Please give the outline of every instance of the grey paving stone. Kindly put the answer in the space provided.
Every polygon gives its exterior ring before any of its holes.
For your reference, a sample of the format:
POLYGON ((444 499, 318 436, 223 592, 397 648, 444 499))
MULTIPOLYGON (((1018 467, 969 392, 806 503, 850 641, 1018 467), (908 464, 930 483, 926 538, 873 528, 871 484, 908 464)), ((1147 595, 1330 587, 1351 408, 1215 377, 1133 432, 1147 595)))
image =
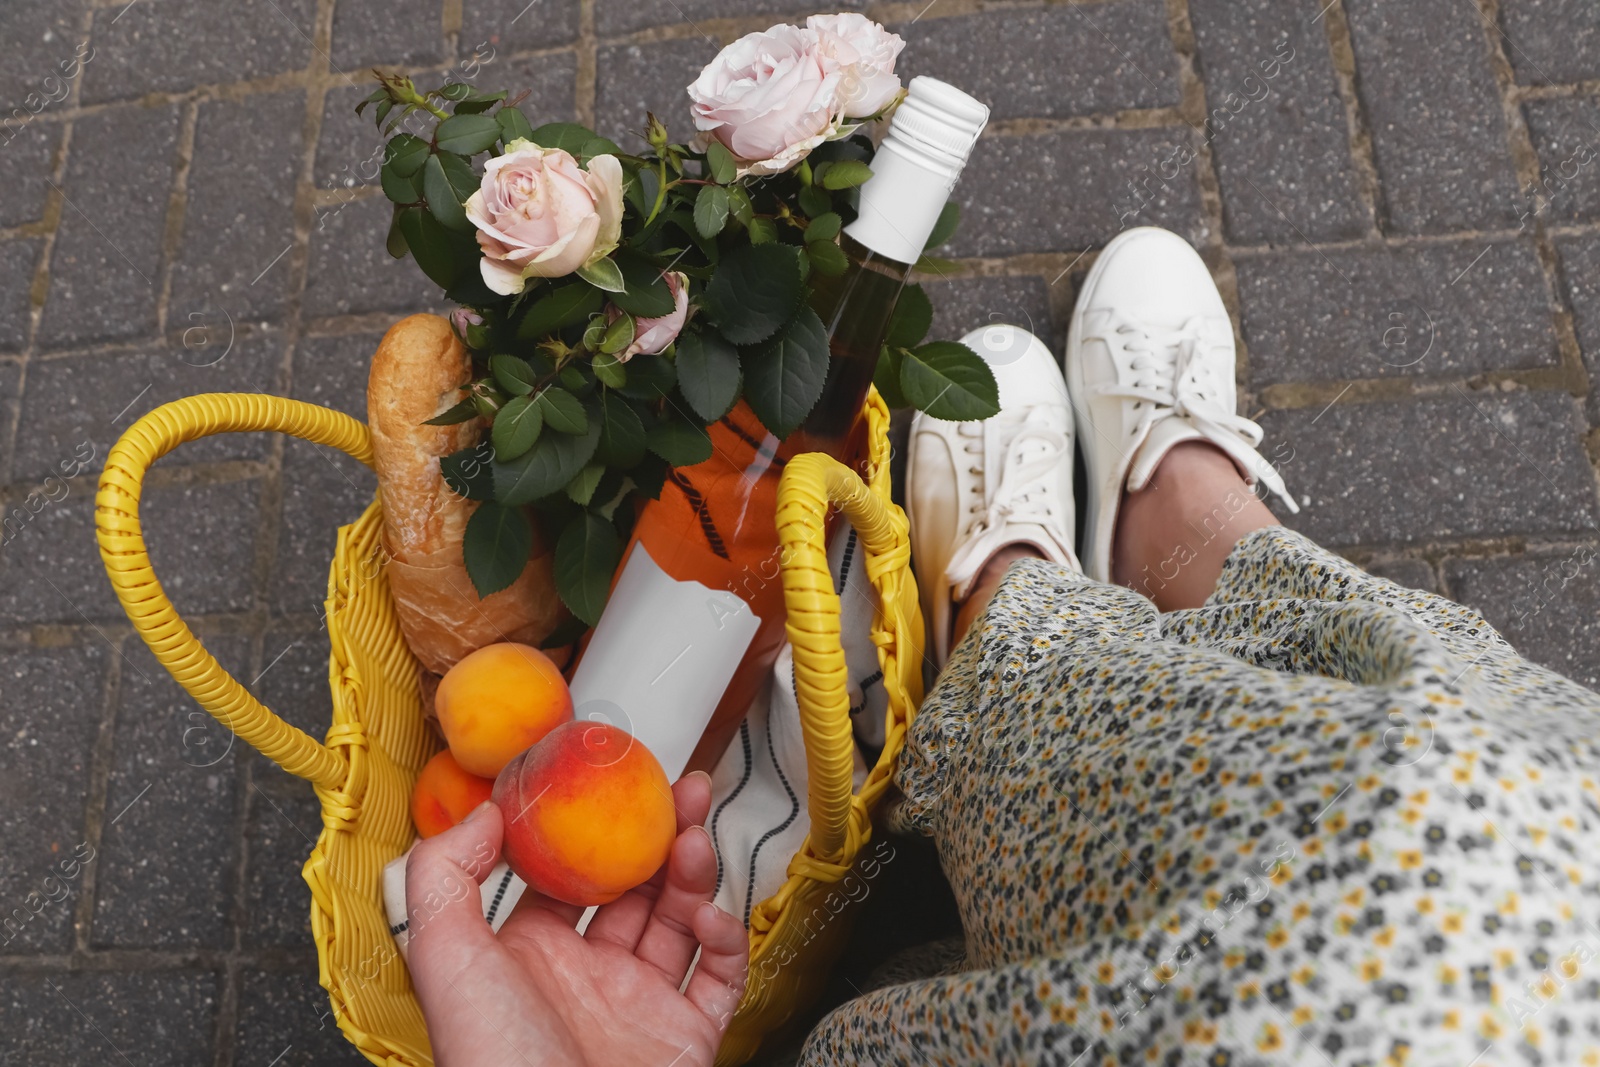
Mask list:
POLYGON ((311 232, 312 253, 302 308, 304 317, 387 311, 401 315, 445 306, 443 295, 409 257, 397 260, 388 255, 385 244, 393 207, 383 196, 369 196, 322 209, 311 232))
POLYGON ((1229 238, 1242 243, 1287 244, 1358 237, 1367 227, 1367 212, 1360 204, 1345 115, 1323 28, 1312 21, 1322 6, 1314 0, 1195 0, 1191 7, 1207 88, 1208 121, 1206 127, 1223 192, 1224 219, 1229 238))
POLYGON ((1524 107, 1530 134, 1541 163, 1541 175, 1536 188, 1526 190, 1518 206, 1521 226, 1530 229, 1536 216, 1551 224, 1591 221, 1600 217, 1600 102, 1585 97, 1528 101, 1524 107))
POLYGON ((335 9, 333 27, 332 67, 335 71, 352 72, 374 64, 399 65, 436 64, 443 58, 443 33, 438 0, 343 0, 335 9))
MULTIPOLYGON (((0 484, 8 484, 12 458, 11 445, 12 431, 19 413, 20 403, 19 387, 21 378, 21 367, 19 362, 12 360, 0 360, 0 484)), ((0 542, 5 535, 0 534, 0 542)))
POLYGON ((0 6, 0 116, 20 119, 62 107, 74 79, 66 75, 81 77, 86 65, 78 57, 85 57, 91 66, 96 57, 84 44, 80 30, 84 5, 76 0, 34 4, 12 3, 0 6))
MULTIPOLYGON (((106 664, 113 654, 105 643, 91 637, 95 644, 50 648, 28 648, 0 653, 0 734, 6 774, 0 776, 0 954, 17 955, 35 952, 65 952, 73 946, 73 913, 83 884, 85 866, 99 859, 84 834, 85 798, 89 785, 89 760, 102 715, 106 664)), ((8 1023, 0 1032, 7 1035, 16 1028, 8 1023)))
POLYGON ((974 277, 942 281, 932 280, 922 283, 934 307, 934 319, 927 338, 933 340, 957 340, 967 333, 992 325, 1007 324, 1025 327, 1049 345, 1055 346, 1055 331, 1051 320, 1048 288, 1044 278, 1030 277, 974 277))
POLYGON ((1505 0, 1500 6, 1500 17, 1505 39, 1503 46, 1512 64, 1518 81, 1525 84, 1555 84, 1600 78, 1600 8, 1586 0, 1505 0))
POLYGON ((7 189, 7 195, 0 199, 0 227, 19 225, 43 219, 55 156, 65 125, 57 122, 35 121, 22 126, 0 131, 0 187, 7 189))
POLYGON ((310 785, 302 785, 297 796, 270 795, 258 789, 253 791, 246 833, 246 863, 244 883, 247 919, 241 932, 242 943, 248 947, 275 947, 302 949, 313 947, 310 922, 311 893, 300 872, 322 829, 319 803, 310 785))
POLYGON ((1350 0, 1344 5, 1351 27, 1361 101, 1368 115, 1389 224, 1397 231, 1436 233, 1465 228, 1491 228, 1516 224, 1516 180, 1510 161, 1504 117, 1489 63, 1487 33, 1476 7, 1445 0, 1418 0, 1401 6, 1374 0, 1350 0))
MULTIPOLYGON (((198 705, 172 678, 140 640, 130 640, 125 647, 114 743, 98 869, 91 945, 97 948, 223 948, 231 945, 230 917, 238 842, 236 818, 236 765, 242 743, 198 705)), ((248 637, 207 637, 205 647, 235 676, 248 682, 248 637)))
MULTIPOLYGON (((324 740, 332 721, 332 701, 329 684, 329 637, 325 626, 313 629, 270 626, 263 637, 262 669, 252 686, 262 703, 284 720, 319 741, 324 740)), ((249 751, 253 784, 275 800, 301 798, 309 791, 305 781, 283 770, 259 752, 249 751)))
POLYGON ((1543 552, 1522 557, 1446 560, 1445 576, 1458 600, 1478 609, 1512 645, 1529 658, 1591 688, 1600 688, 1600 547, 1585 545, 1563 552, 1543 552))
POLYGON ((1283 520, 1326 546, 1414 543, 1426 539, 1570 534, 1592 530, 1600 516, 1592 473, 1581 443, 1583 428, 1577 404, 1565 393, 1450 390, 1443 395, 1391 403, 1336 403, 1329 407, 1267 412, 1260 420, 1267 434, 1261 454, 1278 468, 1303 507, 1301 513, 1283 520))
POLYGON ((293 190, 301 165, 305 94, 297 90, 253 96, 247 101, 207 101, 200 106, 179 252, 174 268, 168 314, 171 321, 181 323, 192 313, 225 310, 232 319, 280 317, 289 286, 289 253, 294 241, 293 190))
POLYGON ((366 422, 366 388, 371 359, 383 337, 382 333, 369 332, 355 334, 305 337, 300 339, 296 349, 293 397, 341 411, 361 421, 366 422))
POLYGON ((597 50, 596 129, 628 151, 637 151, 644 147, 643 133, 648 112, 652 112, 665 123, 674 141, 687 141, 695 132, 690 116, 686 88, 720 49, 716 41, 698 37, 642 44, 614 45, 597 50))
POLYGON ((0 243, 0 352, 19 351, 26 345, 31 315, 31 286, 43 242, 41 238, 0 243))
MULTIPOLYGON (((184 615, 246 610, 252 602, 254 544, 260 487, 254 480, 214 485, 146 487, 139 510, 153 568, 168 595, 184 615)), ((94 536, 93 485, 83 478, 67 482, 67 494, 56 501, 40 496, 40 510, 28 519, 19 519, 0 544, 0 617, 15 625, 47 622, 72 624, 126 618, 107 578, 94 536)))
POLYGON ((474 55, 495 56, 496 63, 504 53, 547 48, 572 42, 578 37, 578 0, 463 0, 461 29, 458 39, 458 52, 464 61, 474 55))
MULTIPOLYGON (((328 573, 339 526, 357 520, 371 500, 377 483, 369 468, 339 452, 300 441, 290 441, 285 451, 283 474, 284 497, 273 591, 273 608, 288 612, 321 612, 326 595, 328 573)), ((362 334, 304 339, 296 356, 295 397, 332 407, 365 421, 365 387, 370 359, 382 335, 362 334)))
POLYGON ((328 994, 318 985, 316 960, 310 958, 297 970, 243 970, 240 974, 239 1010, 234 1033, 235 1049, 250 1050, 246 1063, 266 1063, 269 1056, 280 1056, 271 1067, 361 1067, 368 1062, 340 1032, 328 994))
POLYGON ((1178 61, 1168 36, 1166 11, 1160 0, 1134 0, 1115 4, 1070 5, 1039 10, 1002 10, 950 17, 931 17, 889 26, 907 42, 895 68, 905 82, 917 74, 931 74, 960 87, 990 105, 992 120, 1026 117, 1056 118, 1113 112, 1124 109, 1167 107, 1179 104, 1178 61))
POLYGON ((59 347, 152 335, 156 327, 156 301, 160 286, 161 247, 175 162, 178 110, 177 106, 118 108, 87 116, 76 121, 65 186, 66 203, 50 265, 51 282, 41 332, 41 345, 59 347))
POLYGON ((1371 574, 1391 580, 1403 586, 1428 592, 1437 592, 1437 584, 1432 566, 1424 560, 1406 559, 1396 559, 1367 564, 1365 568, 1371 574))
POLYGON ((495 65, 485 67, 478 80, 480 84, 506 89, 513 98, 524 91, 529 95, 518 105, 535 128, 545 123, 576 120, 575 90, 577 71, 577 56, 569 51, 509 60, 497 60, 495 65))
POLYGON ((0 978, 0 1008, 8 1022, 0 1031, 0 1062, 30 1064, 136 1063, 153 1067, 183 1067, 212 1062, 215 1020, 221 989, 220 976, 210 971, 141 969, 125 973, 75 972, 7 974, 0 978))
POLYGON ((259 78, 303 68, 316 57, 313 52, 315 0, 275 0, 271 3, 219 3, 214 0, 164 0, 160 2, 101 8, 95 12, 91 38, 95 53, 84 74, 83 96, 85 103, 135 97, 154 91, 179 92, 198 85, 259 78))
MULTIPOLYGON (((1574 313, 1577 337, 1591 383, 1600 381, 1600 236, 1586 236, 1560 239, 1557 244, 1564 286, 1574 313)), ((1600 416, 1600 400, 1592 389, 1587 402, 1591 416, 1600 416)))
MULTIPOLYGON (((229 350, 225 320, 213 319, 219 324, 213 340, 203 347, 158 344, 145 351, 56 357, 34 361, 30 364, 12 479, 31 483, 78 467, 90 483, 116 440, 140 416, 166 402, 206 392, 272 392, 285 344, 281 332, 268 331, 234 339, 229 350)), ((263 434, 222 434, 183 444, 160 462, 165 465, 265 458, 270 438, 263 434)), ((204 331, 197 321, 189 339, 197 341, 204 331)))
POLYGON ((1553 329, 1551 296, 1535 252, 1528 240, 1484 243, 1476 240, 1404 248, 1304 249, 1234 257, 1252 380, 1257 385, 1273 382, 1470 374, 1494 368, 1509 369, 1559 365, 1560 358, 1553 329))
POLYGON ((1125 227, 1152 225, 1172 229, 1193 243, 1203 243, 1207 230, 1200 206, 1195 159, 1183 167, 1169 166, 1170 181, 1158 169, 1191 138, 1187 132, 1162 129, 1116 130, 1093 129, 1010 136, 987 135, 976 147, 953 195, 963 207, 963 221, 954 238, 942 251, 951 256, 1000 256, 1031 252, 1064 252, 1102 245, 1125 227))
POLYGON ((602 36, 625 34, 648 27, 675 27, 687 23, 698 29, 698 22, 722 18, 740 18, 772 14, 772 22, 789 22, 802 25, 809 14, 862 9, 862 0, 845 0, 818 8, 810 8, 781 0, 595 0, 595 19, 597 31, 602 36))

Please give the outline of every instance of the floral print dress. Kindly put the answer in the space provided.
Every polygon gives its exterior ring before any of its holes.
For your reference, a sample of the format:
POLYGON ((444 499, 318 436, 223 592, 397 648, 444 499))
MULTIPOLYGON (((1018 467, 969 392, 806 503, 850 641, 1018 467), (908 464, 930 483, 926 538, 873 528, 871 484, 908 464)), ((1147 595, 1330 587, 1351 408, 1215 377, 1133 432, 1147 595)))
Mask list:
POLYGON ((912 728, 897 779, 905 797, 890 817, 895 828, 932 836, 961 908, 966 952, 936 975, 874 989, 830 1014, 806 1042, 803 1064, 1317 1065, 1600 1065, 1600 696, 1521 658, 1474 610, 1370 576, 1298 534, 1275 526, 1248 535, 1231 552, 1216 591, 1203 608, 1160 615, 1144 597, 1040 560, 1016 564, 930 694, 912 728))

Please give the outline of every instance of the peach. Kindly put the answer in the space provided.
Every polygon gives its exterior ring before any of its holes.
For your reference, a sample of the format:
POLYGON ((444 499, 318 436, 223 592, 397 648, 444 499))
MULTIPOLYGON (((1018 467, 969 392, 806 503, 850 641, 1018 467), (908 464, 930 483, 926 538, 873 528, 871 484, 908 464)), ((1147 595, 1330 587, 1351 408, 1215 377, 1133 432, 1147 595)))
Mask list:
POLYGON ((605 904, 649 879, 666 860, 676 836, 676 816, 669 780, 653 753, 624 730, 605 723, 576 720, 558 727, 531 749, 511 761, 496 780, 493 797, 505 819, 503 858, 528 885, 552 898, 580 906, 605 904))
POLYGON ((484 646, 456 663, 439 682, 434 701, 439 726, 454 757, 466 772, 493 779, 514 756, 536 743, 553 729, 573 718, 572 696, 559 670, 547 655, 531 646, 508 642, 484 646))
POLYGON ((471 774, 463 770, 448 749, 437 753, 420 772, 412 794, 411 811, 414 824, 422 838, 431 837, 455 825, 492 796, 493 780, 471 774))

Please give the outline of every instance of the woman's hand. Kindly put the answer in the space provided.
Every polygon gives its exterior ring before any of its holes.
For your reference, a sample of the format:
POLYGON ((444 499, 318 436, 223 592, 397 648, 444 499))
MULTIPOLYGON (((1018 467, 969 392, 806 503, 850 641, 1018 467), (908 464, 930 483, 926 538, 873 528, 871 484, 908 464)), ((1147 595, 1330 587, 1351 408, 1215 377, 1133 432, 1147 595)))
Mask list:
POLYGON ((747 981, 748 940, 741 922, 709 903, 715 886, 716 860, 711 840, 701 825, 710 808, 710 779, 701 772, 682 778, 673 788, 679 834, 664 868, 650 881, 600 909, 582 937, 573 929, 583 910, 527 891, 497 934, 484 921, 477 885, 499 860, 503 832, 502 813, 491 803, 479 808, 461 824, 418 845, 408 860, 406 882, 410 913, 409 967, 439 1067, 626 1065, 689 1067, 710 1064, 747 981), (686 990, 678 991, 698 947, 702 953, 686 990))

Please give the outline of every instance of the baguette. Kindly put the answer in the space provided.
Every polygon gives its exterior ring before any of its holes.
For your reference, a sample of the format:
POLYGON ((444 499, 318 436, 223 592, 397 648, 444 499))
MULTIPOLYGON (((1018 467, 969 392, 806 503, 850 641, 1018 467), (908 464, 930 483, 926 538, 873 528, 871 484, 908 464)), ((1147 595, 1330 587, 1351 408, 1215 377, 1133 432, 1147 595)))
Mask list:
POLYGON ((444 318, 420 313, 400 320, 386 333, 373 358, 368 385, 368 420, 384 516, 385 570, 404 637, 424 668, 440 675, 469 653, 494 642, 511 641, 538 646, 567 615, 554 588, 553 557, 535 522, 534 544, 528 564, 512 586, 480 599, 464 566, 462 544, 468 520, 478 504, 454 493, 444 481, 439 458, 478 444, 484 429, 477 418, 448 427, 423 424, 457 402, 472 373, 470 355, 444 318))

